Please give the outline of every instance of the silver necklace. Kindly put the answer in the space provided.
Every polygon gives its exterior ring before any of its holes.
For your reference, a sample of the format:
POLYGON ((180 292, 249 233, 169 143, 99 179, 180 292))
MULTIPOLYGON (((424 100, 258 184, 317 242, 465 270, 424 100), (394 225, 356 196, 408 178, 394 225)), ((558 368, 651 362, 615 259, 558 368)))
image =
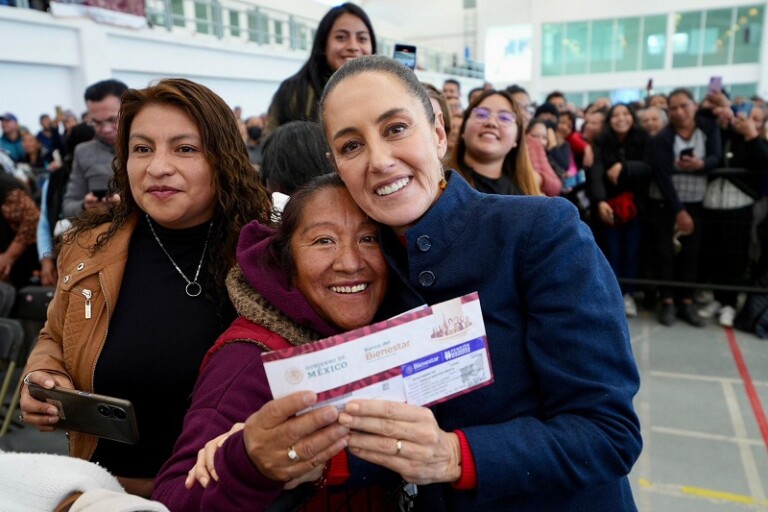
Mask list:
POLYGON ((153 227, 151 219, 148 214, 145 214, 152 234, 162 250, 166 255, 177 271, 187 283, 185 290, 186 294, 191 297, 196 297, 200 295, 202 291, 201 285, 197 282, 205 256, 211 233, 213 224, 213 220, 211 220, 202 254, 193 280, 188 279, 187 277, 173 259, 161 242, 153 227))

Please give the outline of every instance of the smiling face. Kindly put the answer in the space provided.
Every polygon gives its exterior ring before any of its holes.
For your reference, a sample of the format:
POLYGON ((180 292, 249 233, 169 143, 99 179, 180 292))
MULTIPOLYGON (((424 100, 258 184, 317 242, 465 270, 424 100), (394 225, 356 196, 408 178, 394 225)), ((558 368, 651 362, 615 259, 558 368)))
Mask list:
POLYGON ((612 110, 609 121, 610 127, 620 138, 624 136, 629 132, 633 125, 633 118, 627 106, 619 105, 612 110))
POLYGON ((387 280, 387 266, 379 246, 376 226, 355 203, 346 188, 333 187, 322 189, 307 201, 303 209, 304 213, 291 240, 291 250, 296 271, 294 283, 319 315, 343 330, 349 330, 370 324, 384 297, 387 280))
POLYGON ((371 37, 367 27, 361 19, 349 13, 344 13, 336 19, 326 42, 325 54, 328 64, 333 71, 337 70, 348 60, 364 55, 370 55, 372 51, 371 37))
POLYGON ((446 151, 446 137, 442 124, 427 119, 425 108, 417 97, 408 91, 399 79, 386 72, 365 71, 345 79, 330 92, 324 102, 324 124, 332 155, 339 173, 355 201, 369 216, 401 233, 420 218, 438 198, 443 175, 440 160, 446 151))
POLYGON ((484 99, 473 109, 464 125, 464 131, 462 137, 466 146, 465 158, 471 165, 471 161, 501 161, 518 143, 518 129, 512 104, 505 98, 498 94, 492 94, 484 99))
POLYGON ((205 156, 198 128, 182 110, 174 106, 150 104, 138 113, 131 124, 128 145, 127 171, 131 192, 138 207, 164 227, 178 229, 191 227, 204 223, 212 218, 215 210, 216 196, 212 181, 212 170, 205 156))

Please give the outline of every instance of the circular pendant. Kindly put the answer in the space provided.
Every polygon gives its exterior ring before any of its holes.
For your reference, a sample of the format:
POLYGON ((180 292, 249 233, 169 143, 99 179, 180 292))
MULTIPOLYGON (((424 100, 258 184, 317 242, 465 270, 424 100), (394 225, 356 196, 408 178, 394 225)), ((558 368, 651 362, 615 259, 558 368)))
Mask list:
POLYGON ((196 282, 189 282, 186 287, 185 290, 188 296, 192 297, 196 297, 200 295, 202 291, 201 285, 196 282))

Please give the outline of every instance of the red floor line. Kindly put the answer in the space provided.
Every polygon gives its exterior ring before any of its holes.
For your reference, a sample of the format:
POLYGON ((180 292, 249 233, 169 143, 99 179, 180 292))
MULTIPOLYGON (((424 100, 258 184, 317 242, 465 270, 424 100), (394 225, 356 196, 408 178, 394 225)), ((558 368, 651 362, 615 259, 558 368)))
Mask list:
POLYGON ((732 328, 725 328, 726 335, 737 367, 745 386, 746 392, 753 410, 755 416, 767 450, 768 450, 768 421, 759 396, 754 385, 743 357, 732 328))

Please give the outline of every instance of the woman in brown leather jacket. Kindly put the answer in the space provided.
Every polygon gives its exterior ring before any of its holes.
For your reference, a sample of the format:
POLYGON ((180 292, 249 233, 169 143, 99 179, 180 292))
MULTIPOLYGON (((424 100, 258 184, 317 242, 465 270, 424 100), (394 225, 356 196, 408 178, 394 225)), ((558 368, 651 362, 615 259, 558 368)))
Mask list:
MULTIPOLYGON (((66 235, 59 254, 57 291, 48 311, 48 319, 28 360, 24 380, 48 388, 59 386, 128 399, 133 403, 139 428, 140 442, 131 446, 81 433, 70 432, 70 454, 95 461, 117 476, 128 491, 149 497, 157 470, 170 454, 178 435, 203 355, 236 314, 227 297, 224 280, 233 262, 240 228, 252 219, 269 222, 270 203, 248 160, 248 154, 230 110, 222 99, 205 87, 183 79, 168 79, 142 90, 128 90, 122 99, 111 192, 122 198, 105 214, 86 213, 74 221, 74 228, 66 235)), ((33 399, 24 385, 21 394, 22 419, 42 430, 53 430, 59 420, 56 407, 33 399)))

